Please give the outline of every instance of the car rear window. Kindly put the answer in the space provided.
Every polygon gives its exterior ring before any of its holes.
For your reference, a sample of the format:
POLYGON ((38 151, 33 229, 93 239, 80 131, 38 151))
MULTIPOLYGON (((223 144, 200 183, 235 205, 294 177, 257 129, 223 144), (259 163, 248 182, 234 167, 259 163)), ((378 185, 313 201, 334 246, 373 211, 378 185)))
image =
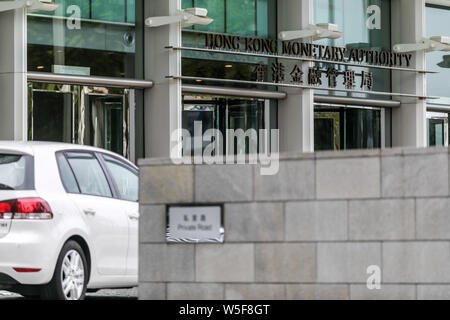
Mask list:
POLYGON ((34 190, 34 164, 33 157, 26 155, 0 154, 0 190, 34 190))

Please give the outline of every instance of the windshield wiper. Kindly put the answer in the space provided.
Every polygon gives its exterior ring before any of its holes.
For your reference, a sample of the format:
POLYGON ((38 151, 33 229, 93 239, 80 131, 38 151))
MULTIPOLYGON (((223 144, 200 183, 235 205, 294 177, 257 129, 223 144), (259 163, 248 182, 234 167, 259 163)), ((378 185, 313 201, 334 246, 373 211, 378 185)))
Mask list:
POLYGON ((15 190, 15 189, 7 185, 0 183, 0 190, 15 190))

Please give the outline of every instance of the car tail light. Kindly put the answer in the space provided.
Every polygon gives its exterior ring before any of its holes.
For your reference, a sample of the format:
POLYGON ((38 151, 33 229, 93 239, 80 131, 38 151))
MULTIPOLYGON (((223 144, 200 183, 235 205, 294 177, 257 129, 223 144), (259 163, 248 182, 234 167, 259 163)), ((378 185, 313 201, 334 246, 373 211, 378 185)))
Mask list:
POLYGON ((13 210, 10 201, 3 201, 5 202, 0 202, 0 220, 8 220, 12 219, 13 213, 12 214, 13 210))
POLYGON ((53 218, 53 214, 50 207, 46 201, 40 198, 24 198, 22 199, 18 199, 3 201, 0 202, 0 220, 9 220, 13 219, 18 220, 49 220, 53 218))

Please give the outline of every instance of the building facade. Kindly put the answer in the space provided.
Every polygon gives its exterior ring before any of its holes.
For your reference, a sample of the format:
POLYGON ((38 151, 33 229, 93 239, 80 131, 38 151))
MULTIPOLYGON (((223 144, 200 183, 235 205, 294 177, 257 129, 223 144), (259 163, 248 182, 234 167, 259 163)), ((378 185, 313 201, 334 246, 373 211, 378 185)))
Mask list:
MULTIPOLYGON (((449 36, 450 1, 442 0, 197 0, 55 0, 59 7, 53 12, 30 12, 20 9, 0 13, 1 42, 0 55, 0 139, 57 141, 97 146, 112 150, 133 160, 145 157, 169 157, 182 137, 176 130, 183 129, 195 134, 195 123, 201 123, 201 134, 210 129, 226 130, 279 129, 281 152, 311 152, 320 150, 374 149, 407 146, 449 146, 448 115, 450 111, 449 56, 443 51, 426 52, 417 49, 402 53, 394 52, 395 44, 418 44, 424 37, 449 36), (180 10, 193 7, 206 8, 213 22, 207 26, 197 25, 182 28, 180 23, 156 27, 146 27, 145 20, 150 17, 176 15, 180 10), (282 41, 278 39, 279 32, 302 30, 328 23, 336 25, 341 37, 305 38, 282 41)), ((223 154, 250 153, 249 146, 236 145, 225 137, 223 154)))

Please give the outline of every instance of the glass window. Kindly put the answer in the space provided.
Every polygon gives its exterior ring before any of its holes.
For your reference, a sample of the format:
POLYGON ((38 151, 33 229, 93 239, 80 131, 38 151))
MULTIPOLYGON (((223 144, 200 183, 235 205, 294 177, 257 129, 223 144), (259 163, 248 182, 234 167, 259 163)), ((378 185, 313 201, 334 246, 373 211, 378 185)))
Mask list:
POLYGON ((225 14, 224 16, 225 8, 225 0, 183 0, 182 6, 185 8, 195 7, 206 8, 208 9, 208 17, 214 19, 213 23, 207 26, 194 26, 192 29, 200 31, 204 31, 221 33, 225 33, 225 14))
POLYGON ((80 193, 77 183, 71 168, 65 157, 62 153, 58 153, 56 156, 59 168, 60 176, 63 184, 65 188, 68 193, 76 193, 76 194, 80 193))
POLYGON ((271 15, 273 16, 276 11, 276 1, 272 0, 182 0, 182 8, 199 7, 208 9, 208 16, 214 19, 214 22, 207 26, 196 26, 188 28, 193 30, 222 33, 241 35, 268 37, 269 14, 268 9, 272 10, 271 15))
POLYGON ((242 35, 255 36, 256 34, 256 18, 257 14, 256 7, 256 0, 227 0, 227 13, 226 17, 227 33, 238 34, 242 35))
POLYGON ((136 19, 135 18, 135 8, 136 4, 134 0, 132 1, 126 1, 126 5, 127 5, 126 9, 127 17, 127 22, 130 23, 135 23, 136 19))
MULTIPOLYGON (((276 0, 182 0, 183 8, 194 7, 202 7, 208 9, 208 15, 215 20, 209 26, 197 26, 184 29, 183 36, 183 45, 194 47, 204 47, 205 40, 203 32, 209 32, 275 39, 277 38, 277 8, 276 0)), ((188 76, 225 79, 255 80, 254 70, 258 64, 262 62, 266 70, 270 70, 269 66, 275 59, 256 57, 246 57, 234 55, 223 55, 197 52, 183 51, 182 69, 184 76, 188 76)), ((238 86, 251 88, 252 85, 242 85, 238 86)), ((269 71, 265 75, 269 80, 269 71)), ((225 86, 237 86, 232 83, 225 86)), ((217 83, 210 83, 216 86, 217 83)))
MULTIPOLYGON (((434 99, 430 102, 444 104, 450 104, 450 85, 448 81, 450 77, 450 55, 448 52, 436 51, 427 53, 426 54, 427 70, 436 71, 440 73, 427 75, 427 83, 428 95, 442 97, 439 99, 434 99)), ((429 5, 426 8, 426 37, 441 36, 450 36, 450 10, 446 7, 433 6, 429 5)))
MULTIPOLYGON (((391 51, 391 41, 390 36, 391 32, 390 21, 390 0, 313 0, 313 19, 315 24, 322 23, 330 23, 337 24, 339 31, 343 32, 343 37, 336 39, 323 39, 314 43, 330 46, 343 47, 347 48, 347 58, 352 48, 363 49, 378 51, 391 51), (380 10, 379 20, 380 28, 369 28, 368 21, 371 15, 367 13, 370 6, 377 6, 380 10)), ((356 72, 356 85, 359 90, 362 78, 362 72, 372 72, 374 80, 373 91, 378 91, 391 92, 391 74, 390 70, 368 68, 348 67, 349 66, 326 64, 322 63, 317 65, 322 69, 322 82, 324 87, 328 87, 328 80, 326 76, 326 72, 329 67, 336 68, 342 75, 345 70, 352 70, 356 72)), ((355 97, 369 97, 377 99, 382 99, 384 98, 379 96, 372 96, 364 94, 329 92, 330 95, 349 95, 355 97)), ((346 88, 340 75, 337 87, 341 89, 346 88)), ((318 94, 325 94, 321 90, 318 94)), ((391 99, 389 97, 385 97, 384 99, 391 99)))
POLYGON ((129 201, 138 202, 138 190, 139 180, 137 171, 131 168, 123 162, 111 157, 104 155, 104 159, 107 167, 117 186, 121 199, 129 201))
MULTIPOLYGON (((257 36, 259 37, 268 38, 269 36, 269 4, 270 0, 258 0, 256 4, 257 13, 256 20, 257 18, 256 23, 257 23, 256 28, 257 36)), ((273 8, 273 6, 271 10, 275 9, 273 8)))
POLYGON ((30 190, 34 189, 34 185, 33 158, 30 156, 20 155, 4 154, 0 154, 0 190, 30 190))
POLYGON ((69 163, 75 175, 82 193, 88 195, 107 197, 113 197, 106 177, 97 159, 91 153, 69 153, 67 155, 69 163))
POLYGON ((28 14, 28 70, 38 72, 48 72, 89 76, 93 75, 98 76, 124 77, 131 78, 135 77, 135 0, 54 0, 59 5, 55 12, 36 12, 28 14))
POLYGON ((125 22, 126 15, 125 14, 125 0, 102 0, 100 1, 92 1, 92 19, 97 20, 119 22, 125 22))

